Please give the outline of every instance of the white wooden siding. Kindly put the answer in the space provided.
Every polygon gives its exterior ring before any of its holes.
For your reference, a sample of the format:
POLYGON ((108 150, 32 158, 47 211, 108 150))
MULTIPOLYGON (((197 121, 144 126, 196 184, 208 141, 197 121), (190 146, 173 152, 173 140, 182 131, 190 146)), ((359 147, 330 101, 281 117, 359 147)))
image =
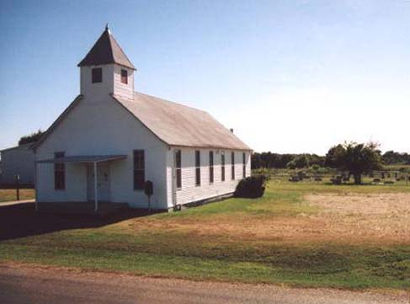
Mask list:
MULTIPOLYGON (((120 154, 127 155, 127 160, 111 162, 111 202, 125 202, 134 207, 147 207, 147 198, 142 191, 134 191, 133 186, 133 149, 145 149, 145 178, 153 181, 154 187, 154 194, 151 199, 153 208, 167 209, 166 156, 168 147, 156 137, 109 96, 99 101, 85 97, 39 147, 36 154, 37 160, 53 158, 55 152, 64 151, 66 156, 75 155, 97 155, 120 154)), ((66 164, 66 190, 54 190, 53 164, 38 164, 38 182, 36 186, 38 193, 38 201, 42 202, 69 201, 85 201, 87 197, 86 165, 78 164, 66 164)))
MULTIPOLYGON (((172 203, 173 191, 175 191, 176 197, 176 204, 184 204, 202 200, 234 192, 237 184, 242 178, 242 151, 235 151, 235 180, 231 180, 231 150, 226 150, 214 149, 214 182, 210 184, 209 173, 209 149, 179 148, 175 147, 168 151, 167 162, 168 196, 168 207, 172 207, 172 203), (181 149, 182 165, 182 185, 181 189, 173 190, 172 179, 174 165, 173 160, 173 155, 177 149, 181 149), (195 150, 201 151, 201 185, 196 187, 195 170, 195 150), (225 181, 221 181, 221 152, 225 151, 225 181)), ((250 176, 250 153, 246 151, 246 176, 250 176)))
POLYGON ((134 89, 134 71, 131 69, 116 65, 114 65, 114 80, 113 87, 114 85, 113 92, 114 94, 120 96, 124 98, 133 99, 134 89), (128 84, 125 84, 121 82, 121 70, 124 70, 123 69, 127 71, 128 75, 128 84))
POLYGON ((91 66, 84 66, 80 68, 80 93, 84 96, 91 100, 99 100, 108 98, 110 93, 111 95, 114 91, 113 86, 114 81, 113 79, 114 71, 114 64, 107 64, 109 65, 91 66), (92 68, 102 68, 102 83, 92 83, 92 68))

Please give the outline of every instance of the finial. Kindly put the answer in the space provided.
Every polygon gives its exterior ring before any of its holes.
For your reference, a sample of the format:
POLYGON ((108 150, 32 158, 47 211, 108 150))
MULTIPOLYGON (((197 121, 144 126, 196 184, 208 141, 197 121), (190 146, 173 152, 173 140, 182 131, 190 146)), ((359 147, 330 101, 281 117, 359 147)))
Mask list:
POLYGON ((109 32, 110 32, 109 25, 109 23, 106 23, 105 30, 109 32))

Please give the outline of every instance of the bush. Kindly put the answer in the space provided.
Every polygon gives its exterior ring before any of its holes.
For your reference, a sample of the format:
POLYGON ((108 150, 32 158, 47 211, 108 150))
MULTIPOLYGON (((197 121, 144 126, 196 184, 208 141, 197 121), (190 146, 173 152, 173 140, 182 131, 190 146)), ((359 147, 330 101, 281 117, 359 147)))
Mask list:
POLYGON ((235 198, 236 197, 249 198, 255 198, 262 197, 264 193, 265 189, 266 176, 262 175, 255 175, 241 180, 238 184, 234 193, 235 198))
POLYGON ((320 168, 321 167, 317 164, 315 164, 311 166, 311 169, 314 171, 318 171, 320 168))

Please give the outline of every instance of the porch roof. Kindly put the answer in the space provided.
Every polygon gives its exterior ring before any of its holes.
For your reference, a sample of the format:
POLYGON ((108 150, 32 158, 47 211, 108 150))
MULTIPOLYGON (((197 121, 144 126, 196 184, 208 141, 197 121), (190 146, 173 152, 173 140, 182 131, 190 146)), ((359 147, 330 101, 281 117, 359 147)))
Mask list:
POLYGON ((59 158, 55 158, 40 160, 36 161, 36 163, 94 163, 125 159, 128 156, 124 155, 79 155, 77 156, 67 156, 59 158))

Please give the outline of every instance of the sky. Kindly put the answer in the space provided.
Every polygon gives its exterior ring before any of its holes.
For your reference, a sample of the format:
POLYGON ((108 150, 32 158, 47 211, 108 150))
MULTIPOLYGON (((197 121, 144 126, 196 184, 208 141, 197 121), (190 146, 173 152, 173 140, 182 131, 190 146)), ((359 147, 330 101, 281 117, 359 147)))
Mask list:
POLYGON ((58 116, 79 93, 79 69, 77 65, 90 49, 108 22, 112 33, 136 68, 135 87, 138 91, 206 110, 228 128, 233 128, 235 133, 255 151, 270 151, 280 153, 310 153, 325 154, 331 146, 346 141, 379 142, 383 151, 410 152, 410 0, 361 0, 319 1, 299 0, 241 1, 237 0, 177 1, 114 1, 98 0, 8 1, 0 0, 0 67, 0 149, 16 145, 20 137, 40 129, 45 131, 58 116))

